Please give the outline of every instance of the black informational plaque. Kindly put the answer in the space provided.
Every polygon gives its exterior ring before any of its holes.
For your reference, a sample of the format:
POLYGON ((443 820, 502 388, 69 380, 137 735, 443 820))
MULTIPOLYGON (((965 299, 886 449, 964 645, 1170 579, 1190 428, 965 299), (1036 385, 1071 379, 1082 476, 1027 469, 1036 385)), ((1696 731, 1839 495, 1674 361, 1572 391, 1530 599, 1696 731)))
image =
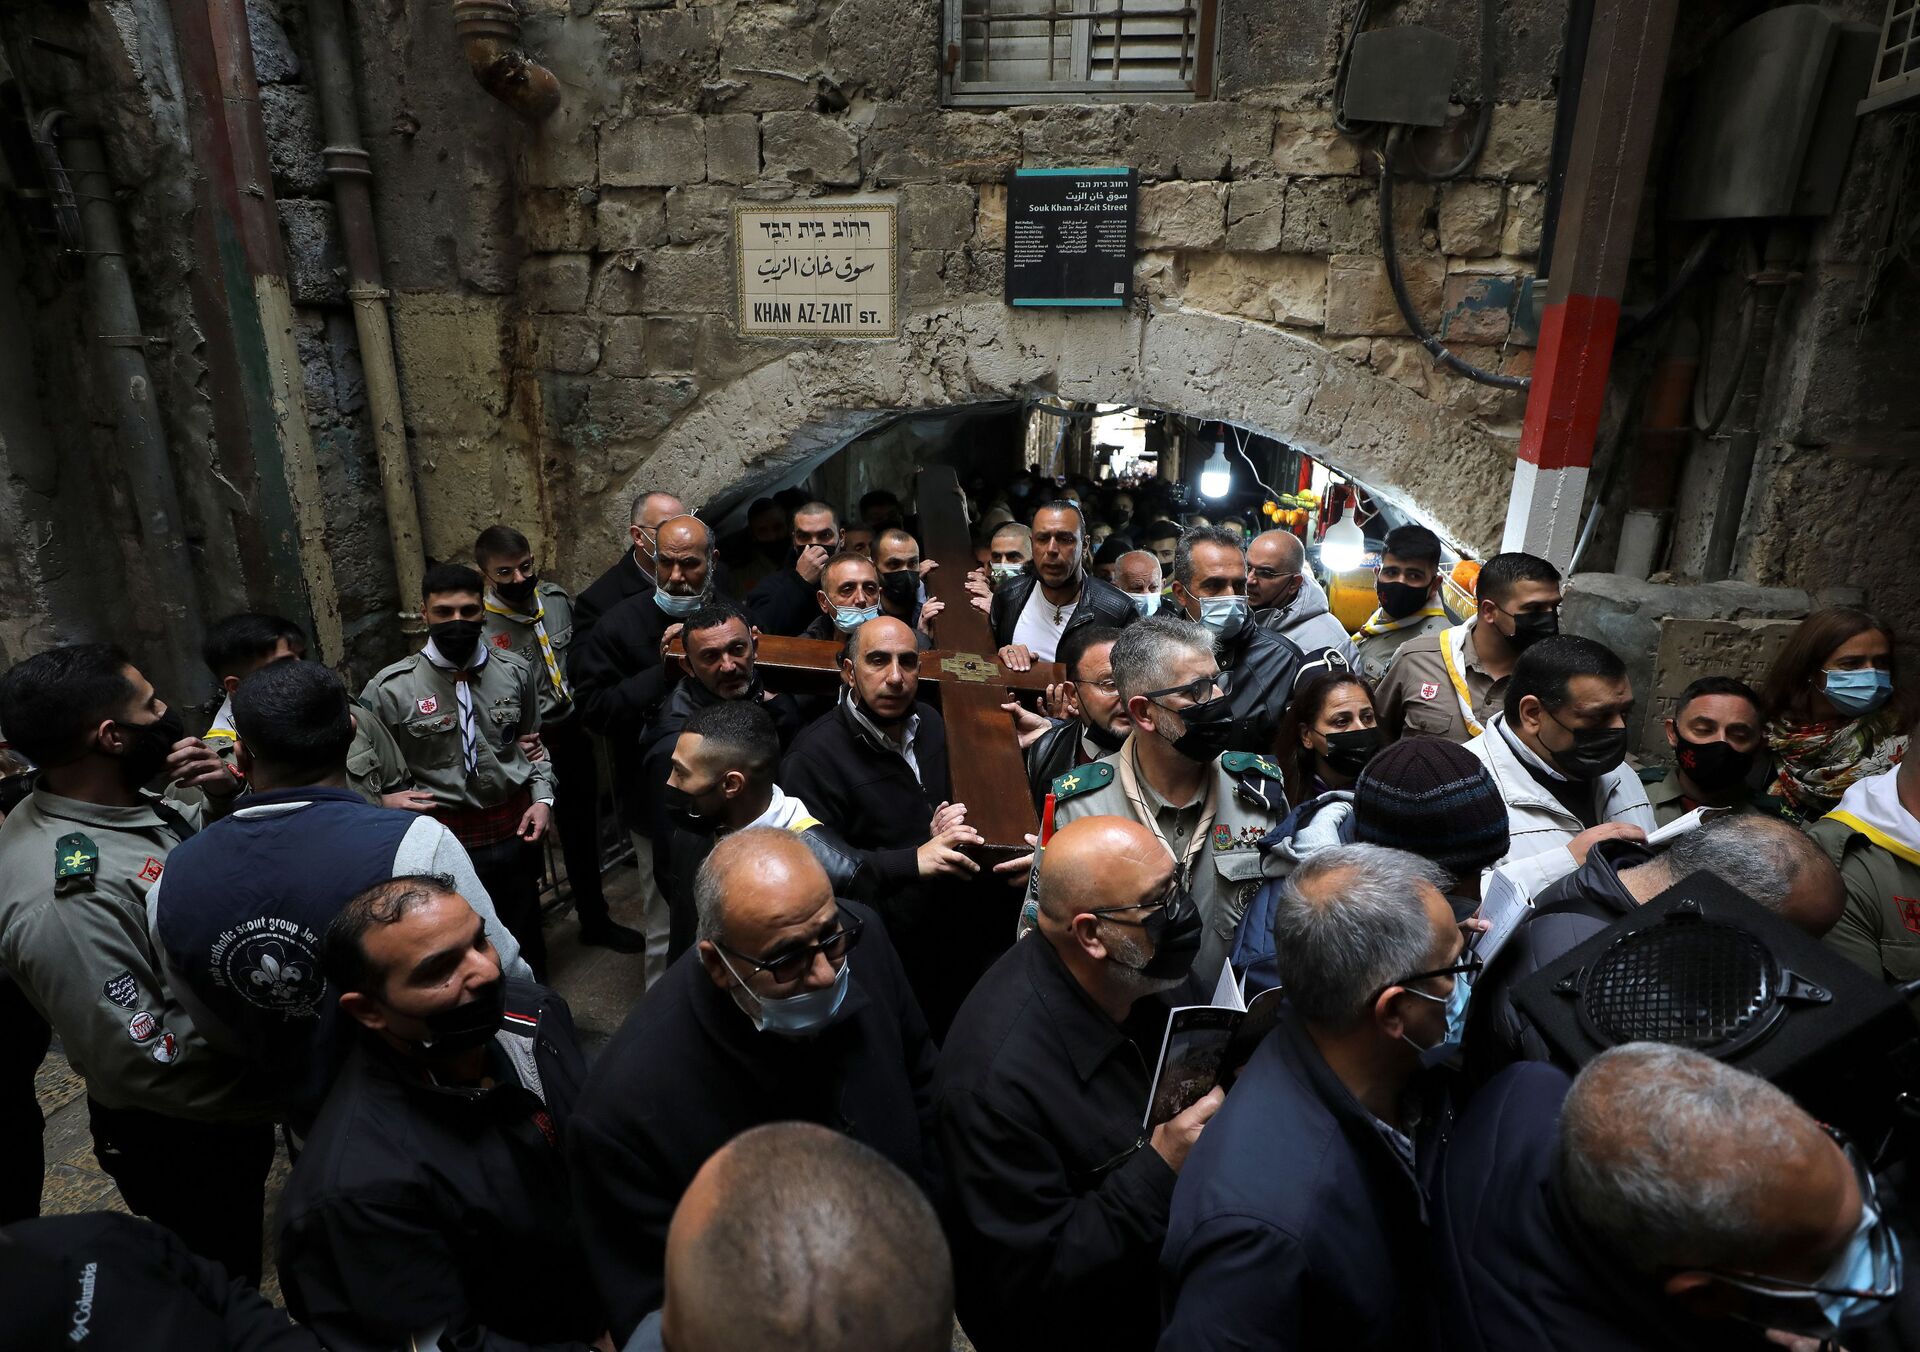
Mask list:
POLYGON ((1130 168, 1014 169, 1008 180, 1006 269, 1006 302, 1017 307, 1124 307, 1132 297, 1137 174, 1130 168))

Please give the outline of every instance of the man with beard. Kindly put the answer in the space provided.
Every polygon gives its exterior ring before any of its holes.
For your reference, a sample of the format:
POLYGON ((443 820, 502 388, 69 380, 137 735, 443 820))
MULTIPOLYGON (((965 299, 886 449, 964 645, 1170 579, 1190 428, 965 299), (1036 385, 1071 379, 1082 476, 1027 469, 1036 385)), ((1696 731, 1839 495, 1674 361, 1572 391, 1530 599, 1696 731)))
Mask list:
POLYGON ((574 616, 574 642, 583 642, 599 619, 628 598, 649 593, 655 588, 654 562, 658 531, 663 522, 685 514, 686 509, 675 495, 658 491, 646 491, 635 497, 630 518, 629 545, 617 562, 578 595, 574 616))
POLYGON ((1263 857, 1257 845, 1287 814, 1279 766, 1265 756, 1225 750, 1233 730, 1229 700, 1220 690, 1212 637, 1204 627, 1170 615, 1142 620, 1122 632, 1111 649, 1112 677, 1132 728, 1124 744, 1113 754, 1060 776, 1053 782, 1058 826, 1089 816, 1116 815, 1132 819, 1151 832, 1178 864, 1182 885, 1192 894, 1205 928, 1193 971, 1197 991, 1210 992, 1217 981, 1242 915, 1262 876, 1263 857))
MULTIPOLYGON (((208 804, 154 795, 144 787, 163 774, 177 786, 203 788, 222 811, 240 786, 213 750, 193 736, 121 649, 105 643, 53 648, 17 663, 0 681, 0 723, 13 747, 41 768, 35 788, 0 824, 0 961, 31 1008, 58 1032, 67 1060, 85 1082, 95 1154, 131 1209, 173 1229, 190 1249, 257 1283, 262 1267, 260 1228, 265 1176, 273 1154, 271 1126, 247 1083, 246 1065, 208 1047, 167 985, 147 927, 146 898, 173 849, 203 825, 208 804)), ((38 1145, 9 1138, 9 1151, 38 1145)), ((30 1026, 9 1033, 31 1038, 30 1026)))
POLYGON ((1174 861, 1147 827, 1121 817, 1080 818, 1053 835, 1039 871, 1039 925, 999 959, 970 994, 945 1041, 934 1084, 936 1136, 950 1185, 960 1318, 980 1352, 1048 1345, 1150 1350, 1160 1325, 1156 1266, 1177 1176, 1191 1148, 1225 1096, 1216 1088, 1142 1139, 1140 1125, 1167 1016, 1166 1004, 1151 997, 1184 981, 1201 938, 1202 922, 1178 879, 1174 861))
POLYGON ((483 644, 484 584, 478 572, 458 564, 432 566, 423 580, 423 612, 429 639, 422 650, 384 668, 367 683, 359 701, 394 732, 417 787, 433 793, 432 815, 450 829, 468 853, 476 873, 537 978, 545 975, 546 953, 539 906, 540 842, 550 825, 557 776, 550 759, 531 760, 521 739, 535 733, 540 721, 540 694, 533 665, 512 651, 483 644))
POLYGON ((1350 669, 1355 662, 1355 648, 1344 627, 1331 615, 1326 592, 1306 567, 1305 546, 1291 531, 1273 530, 1256 535, 1246 546, 1247 595, 1256 623, 1289 640, 1305 654, 1327 649, 1337 652, 1350 669))
POLYGON ((1353 666, 1374 686, 1379 686, 1400 647, 1413 640, 1438 635, 1454 623, 1440 599, 1443 584, 1441 543, 1436 534, 1424 527, 1410 524, 1394 528, 1386 537, 1376 576, 1377 608, 1354 636, 1359 650, 1353 666))
POLYGON ((989 617, 1000 661, 1014 671, 1030 670, 1035 661, 1055 661, 1058 645, 1071 628, 1098 622, 1122 628, 1137 617, 1133 603, 1115 587, 1092 576, 1085 566, 1085 522, 1079 506, 1065 500, 1046 504, 1035 513, 1032 525, 1032 570, 1010 579, 995 590, 989 617))
POLYGON ((1222 527, 1203 526, 1185 531, 1177 545, 1170 602, 1174 609, 1213 633, 1232 720, 1228 748, 1265 754, 1274 747, 1279 726, 1296 686, 1327 669, 1345 670, 1345 659, 1332 649, 1318 649, 1310 657, 1288 639, 1254 622, 1249 602, 1247 561, 1237 536, 1222 527))
POLYGON ((839 550, 840 532, 833 508, 816 501, 803 504, 795 513, 791 533, 791 556, 788 565, 769 574, 746 594, 744 605, 755 626, 765 633, 797 637, 817 612, 815 596, 826 561, 839 550))
POLYGON ((1521 653, 1533 643, 1559 633, 1560 574, 1548 560, 1512 551, 1489 558, 1478 576, 1476 614, 1461 624, 1401 644, 1373 698, 1385 741, 1406 735, 1437 735, 1462 744, 1479 735, 1502 704, 1510 677, 1521 653))

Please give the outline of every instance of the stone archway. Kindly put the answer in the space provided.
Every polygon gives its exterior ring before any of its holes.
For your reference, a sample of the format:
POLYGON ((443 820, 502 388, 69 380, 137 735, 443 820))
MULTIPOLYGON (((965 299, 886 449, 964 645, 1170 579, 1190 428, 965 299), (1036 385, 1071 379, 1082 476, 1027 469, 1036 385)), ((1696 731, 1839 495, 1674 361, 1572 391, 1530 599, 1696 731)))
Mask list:
POLYGON ((677 418, 646 463, 603 507, 608 526, 618 533, 632 493, 642 487, 670 488, 688 501, 711 501, 747 482, 767 482, 900 411, 1019 397, 1039 391, 1065 399, 1135 403, 1238 424, 1290 444, 1382 491, 1462 545, 1483 555, 1498 547, 1514 460, 1510 444, 1488 434, 1464 417, 1282 328, 1179 307, 1119 316, 1018 312, 998 303, 981 303, 910 320, 898 344, 802 346, 706 393, 677 418))

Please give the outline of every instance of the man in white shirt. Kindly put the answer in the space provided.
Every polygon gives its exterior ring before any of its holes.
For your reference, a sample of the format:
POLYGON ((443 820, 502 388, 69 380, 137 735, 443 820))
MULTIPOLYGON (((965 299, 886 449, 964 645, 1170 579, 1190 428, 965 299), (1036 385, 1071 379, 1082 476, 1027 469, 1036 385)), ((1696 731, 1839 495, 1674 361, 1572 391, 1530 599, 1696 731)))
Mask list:
POLYGON ((989 617, 1001 662, 1014 671, 1030 670, 1035 662, 1054 662, 1059 642, 1070 627, 1098 621, 1122 628, 1138 616, 1132 601, 1112 585, 1092 576, 1085 566, 1085 526, 1080 507, 1069 500, 1043 505, 1035 514, 1032 527, 1032 571, 1008 579, 995 591, 989 617))

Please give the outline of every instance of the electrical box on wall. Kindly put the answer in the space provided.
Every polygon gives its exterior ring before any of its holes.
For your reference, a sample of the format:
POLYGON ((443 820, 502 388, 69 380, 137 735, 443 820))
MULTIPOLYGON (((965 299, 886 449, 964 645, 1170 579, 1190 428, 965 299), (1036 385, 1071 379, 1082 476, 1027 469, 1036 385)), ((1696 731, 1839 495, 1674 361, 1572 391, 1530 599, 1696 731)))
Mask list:
POLYGON ((1732 31, 1712 50, 1696 81, 1685 128, 1678 146, 1667 201, 1668 215, 1682 220, 1720 220, 1822 215, 1832 211, 1854 130, 1855 106, 1867 87, 1879 35, 1871 25, 1844 22, 1816 5, 1798 3, 1767 11, 1732 31))
POLYGON ((1371 122, 1415 126, 1441 126, 1446 122, 1451 89, 1460 45, 1444 34, 1414 24, 1361 32, 1354 41, 1345 83, 1341 114, 1349 122, 1371 122))

